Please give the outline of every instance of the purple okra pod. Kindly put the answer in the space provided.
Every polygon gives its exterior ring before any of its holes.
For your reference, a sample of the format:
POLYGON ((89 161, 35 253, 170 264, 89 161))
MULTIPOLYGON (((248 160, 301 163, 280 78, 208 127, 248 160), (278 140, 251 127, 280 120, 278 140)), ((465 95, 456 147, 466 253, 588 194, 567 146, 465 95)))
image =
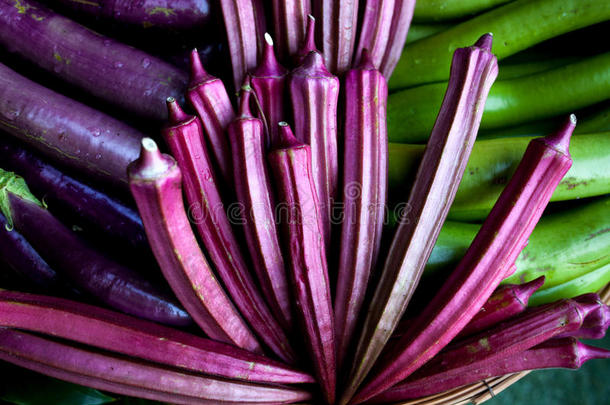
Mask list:
POLYGON ((252 116, 249 105, 252 88, 244 86, 241 93, 239 117, 229 125, 228 132, 231 143, 233 159, 233 166, 239 175, 235 176, 235 191, 243 213, 243 227, 248 248, 258 280, 269 305, 286 330, 290 330, 292 326, 291 299, 285 266, 275 222, 275 205, 268 173, 264 141, 263 121, 252 116))
POLYGON ((409 195, 408 205, 410 209, 400 223, 393 240, 359 338, 356 348, 356 352, 341 403, 347 403, 373 365, 401 318, 418 283, 454 197, 464 171, 476 136, 483 111, 482 107, 498 71, 496 57, 490 52, 492 36, 487 34, 481 37, 474 46, 455 50, 449 85, 427 147, 419 167, 418 175, 409 195))
POLYGON ((334 74, 341 75, 350 68, 356 40, 358 24, 358 12, 359 0, 312 0, 314 14, 320 23, 320 34, 321 51, 324 55, 325 63, 329 71, 333 72, 334 74))
POLYGON ((72 346, 11 329, 0 328, 0 359, 50 376, 83 385, 116 393, 161 401, 175 403, 210 405, 260 403, 292 403, 309 399, 311 395, 307 392, 299 389, 279 386, 268 386, 213 378, 180 371, 139 360, 116 356, 79 347, 72 346))
POLYGON ((390 40, 390 33, 395 12, 395 0, 365 0, 363 3, 364 10, 362 11, 363 19, 360 28, 358 43, 354 55, 354 63, 359 64, 363 49, 368 50, 371 61, 376 68, 380 68, 387 46, 390 40))
POLYGON ((410 375, 429 360, 452 340, 474 316, 513 266, 516 259, 526 244, 530 234, 541 216, 553 192, 573 163, 568 150, 570 138, 576 124, 576 117, 572 114, 557 132, 543 138, 536 138, 530 142, 519 165, 461 261, 417 319, 396 344, 391 355, 386 355, 378 361, 376 369, 351 403, 360 403, 378 394, 410 375))
POLYGON ((200 337, 171 328, 98 307, 61 298, 7 291, 0 291, 0 326, 21 329, 49 335, 137 358, 198 373, 226 378, 253 382, 293 384, 314 382, 313 377, 282 364, 233 346, 213 340, 200 337))
POLYGON ((162 155, 154 141, 146 137, 142 142, 142 151, 139 158, 130 165, 128 169, 131 190, 143 221, 152 250, 165 277, 175 294, 191 315, 195 321, 210 338, 235 345, 254 352, 261 352, 262 350, 256 339, 224 291, 200 249, 185 211, 182 195, 182 175, 175 160, 170 155, 162 155))
POLYGON ((586 345, 573 338, 553 338, 530 349, 498 358, 493 361, 487 361, 475 362, 467 366, 424 375, 418 372, 409 378, 366 402, 372 404, 387 404, 435 394, 490 378, 528 370, 551 368, 563 368, 578 369, 586 362, 592 359, 610 359, 610 351, 604 349, 586 345))
POLYGON ((395 67, 402 54, 413 15, 416 2, 415 0, 395 0, 395 2, 388 40, 379 68, 386 78, 390 78, 395 67))
POLYGON ((278 132, 278 123, 284 120, 284 96, 286 77, 289 71, 279 64, 274 53, 274 46, 273 41, 270 35, 266 32, 265 37, 265 46, 262 61, 252 73, 250 79, 251 85, 260 104, 266 126, 266 132, 265 146, 268 148, 277 142, 278 132))
POLYGON ((278 54, 282 61, 288 61, 290 57, 296 53, 306 34, 307 22, 307 16, 311 14, 311 0, 272 0, 273 25, 275 29, 274 33, 278 45, 278 54))
POLYGON ((167 103, 169 111, 169 123, 163 130, 163 135, 182 172, 186 197, 190 207, 189 212, 216 271, 233 301, 259 338, 281 359, 287 362, 294 362, 294 355, 284 331, 265 302, 250 272, 228 218, 214 177, 209 155, 202 138, 202 127, 197 117, 186 115, 175 100, 170 98, 167 103))
POLYGON ((208 74, 204 69, 197 51, 193 50, 190 55, 190 65, 191 69, 189 86, 186 93, 186 97, 195 110, 202 123, 206 143, 212 153, 214 161, 220 173, 220 178, 226 182, 230 182, 232 177, 230 149, 226 136, 225 131, 230 122, 235 118, 235 113, 224 84, 220 79, 208 74))
POLYGON ((289 80, 289 91, 292 103, 295 134, 298 140, 310 146, 311 150, 311 169, 316 193, 321 209, 320 213, 325 247, 329 247, 330 241, 332 205, 337 196, 338 184, 337 118, 337 107, 339 91, 339 79, 326 69, 322 55, 317 52, 311 52, 305 59, 302 65, 291 72, 289 80))
POLYGON ((315 35, 316 19, 310 14, 307 21, 307 27, 304 39, 301 43, 299 48, 293 58, 297 66, 302 64, 307 56, 312 52, 317 51, 316 44, 315 35))
POLYGON ((321 209, 316 196, 311 167, 311 152, 309 146, 298 141, 292 133, 288 125, 283 121, 280 125, 280 143, 269 153, 268 157, 272 171, 275 177, 275 184, 279 198, 279 217, 286 241, 285 246, 288 254, 295 309, 314 368, 317 380, 322 389, 325 400, 330 404, 334 403, 336 383, 336 369, 335 336, 333 321, 333 314, 321 219, 321 209))
POLYGON ((342 364, 351 340, 365 295, 370 273, 376 263, 385 215, 387 181, 388 147, 386 124, 387 86, 385 79, 379 71, 375 69, 368 57, 364 56, 360 65, 346 74, 345 83, 345 103, 343 187, 343 209, 344 213, 342 225, 338 275, 334 305, 338 361, 338 366, 342 364))
POLYGON ((582 325, 578 330, 569 332, 559 335, 559 337, 574 337, 582 339, 603 339, 610 324, 610 307, 603 302, 598 295, 594 293, 591 293, 572 298, 576 301, 586 303, 595 303, 596 305, 594 309, 586 317, 582 325))

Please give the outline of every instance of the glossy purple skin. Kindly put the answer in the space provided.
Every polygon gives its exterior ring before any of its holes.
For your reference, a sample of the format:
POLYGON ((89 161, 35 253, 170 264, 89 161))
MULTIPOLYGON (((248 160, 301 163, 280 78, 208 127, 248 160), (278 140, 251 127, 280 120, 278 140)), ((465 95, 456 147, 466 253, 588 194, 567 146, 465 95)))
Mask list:
POLYGON ((210 17, 210 2, 206 0, 98 0, 91 1, 72 0, 53 0, 53 2, 60 3, 74 10, 93 16, 112 20, 123 23, 138 25, 144 28, 156 27, 183 30, 199 28, 205 26, 210 17))
POLYGON ((380 244, 385 213, 387 181, 388 147, 386 123, 387 85, 384 77, 372 65, 366 56, 358 68, 348 71, 345 77, 345 105, 343 169, 343 218, 339 256, 339 264, 334 306, 337 343, 338 365, 342 364, 352 338, 364 299, 370 274, 376 263, 380 244))
POLYGON ((24 179, 34 194, 40 196, 52 208, 57 207, 70 214, 101 230, 110 237, 128 242, 130 246, 140 249, 147 248, 148 244, 141 219, 136 211, 120 202, 97 190, 67 175, 41 159, 29 151, 18 146, 0 139, 0 158, 3 168, 17 173, 24 179))
POLYGON ((77 288, 107 305, 120 311, 153 321, 170 325, 181 326, 189 325, 192 321, 190 317, 170 296, 137 273, 108 258, 88 245, 41 206, 8 192, 8 198, 14 226, 32 245, 49 264, 66 276, 77 288))
POLYGON ((308 17, 311 13, 311 4, 310 0, 271 0, 271 6, 273 18, 274 36, 275 40, 278 44, 278 54, 281 61, 288 61, 297 51, 306 34, 307 23, 308 17))
POLYGON ((165 139, 183 174, 184 189, 189 206, 189 212, 209 257, 233 302, 259 338, 263 342, 281 359, 286 362, 294 362, 295 356, 286 334, 267 305, 254 279, 232 228, 219 192, 218 183, 214 177, 209 154, 203 142, 201 124, 196 117, 185 114, 176 102, 167 100, 170 113, 170 121, 162 132, 165 139))
POLYGON ((173 403, 180 401, 197 404, 210 404, 285 403, 299 402, 310 398, 310 394, 305 391, 292 388, 276 387, 224 380, 175 371, 165 367, 153 365, 140 361, 75 347, 14 330, 3 328, 0 332, 0 359, 49 375, 77 383, 124 394, 169 401, 173 403))
MULTIPOLYGON (((401 219, 388 253, 359 338, 350 377, 342 398, 341 405, 347 403, 370 370, 402 317, 421 276, 456 193, 474 143, 483 111, 479 106, 484 105, 490 88, 497 75, 497 60, 491 52, 491 36, 485 35, 473 47, 457 49, 454 56, 450 81, 436 122, 419 168, 417 178, 410 192, 407 204, 409 209, 401 219)), ((476 309, 483 305, 483 300, 476 309)))
MULTIPOLYGON (((163 61, 144 52, 98 34, 79 24, 54 12, 31 0, 0 0, 0 44, 10 51, 48 71, 104 101, 145 118, 161 121, 167 117, 164 101, 169 95, 180 99, 186 87, 188 77, 186 73, 163 61)), ((101 126, 97 130, 104 131, 106 126, 101 126)))
POLYGON ((45 290, 50 291, 56 290, 59 286, 60 282, 57 274, 23 236, 9 226, 4 215, 0 214, 0 263, 6 264, 9 268, 19 275, 23 277, 36 286, 45 290))
POLYGON ((413 15, 416 2, 415 0, 395 0, 395 2, 388 40, 383 56, 380 63, 380 69, 386 78, 390 78, 395 67, 402 54, 413 15))
POLYGON ((123 187, 127 186, 126 168, 128 164, 138 156, 140 139, 144 136, 131 127, 104 114, 41 86, 21 76, 0 63, 0 129, 26 143, 50 158, 53 162, 74 168, 84 175, 90 175, 107 183, 123 187))
POLYGON ((294 384, 314 382, 313 377, 262 356, 216 341, 204 338, 102 308, 60 298, 6 291, 0 291, 0 325, 54 336, 133 357, 208 375, 253 382, 294 384))
POLYGON ((353 57, 355 65, 360 63, 361 54, 364 49, 368 50, 371 61, 376 68, 380 68, 387 46, 390 40, 390 32, 392 25, 396 0, 366 0, 363 5, 363 19, 360 26, 358 42, 353 57))
POLYGON ((605 337, 607 330, 610 326, 610 306, 606 305, 595 293, 591 294, 587 294, 574 298, 574 300, 589 303, 595 302, 597 305, 587 316, 583 322, 583 325, 578 330, 559 335, 562 337, 573 337, 581 339, 601 339, 605 337))
POLYGON ((193 232, 186 212, 182 194, 182 175, 175 160, 170 156, 161 153, 152 139, 146 137, 142 142, 142 151, 140 157, 129 166, 130 187, 144 224, 151 247, 164 276, 178 298, 198 325, 210 338, 235 345, 248 350, 261 353, 262 349, 217 279, 200 248, 193 232))
POLYGON ((334 403, 336 384, 336 360, 334 324, 327 265, 321 221, 321 208, 317 200, 312 176, 310 147, 297 140, 286 123, 280 123, 280 143, 268 155, 269 164, 275 180, 275 185, 281 210, 278 214, 284 237, 283 243, 287 253, 286 259, 289 263, 295 311, 300 327, 317 379, 325 399, 330 404, 334 403))
POLYGON ((549 201, 553 192, 573 163, 568 150, 570 138, 577 121, 572 114, 558 131, 544 138, 537 138, 531 141, 518 167, 459 264, 405 335, 397 343, 394 352, 381 358, 374 373, 352 402, 359 403, 378 394, 411 374, 448 344, 473 317, 506 275, 520 253, 549 201))
POLYGON ((587 361, 593 359, 610 359, 610 351, 604 349, 586 345, 573 338, 563 338, 561 339, 552 339, 525 351, 513 354, 490 361, 475 362, 467 366, 446 370, 432 374, 419 376, 419 373, 387 390, 383 393, 366 402, 372 404, 381 404, 397 402, 435 394, 490 378, 528 370, 551 368, 563 368, 578 369, 587 361))
POLYGON ((337 75, 341 75, 350 68, 355 45, 357 37, 358 21, 358 12, 359 0, 312 0, 312 5, 314 10, 314 14, 318 22, 319 29, 318 41, 321 45, 321 51, 324 56, 325 64, 330 71, 337 75))

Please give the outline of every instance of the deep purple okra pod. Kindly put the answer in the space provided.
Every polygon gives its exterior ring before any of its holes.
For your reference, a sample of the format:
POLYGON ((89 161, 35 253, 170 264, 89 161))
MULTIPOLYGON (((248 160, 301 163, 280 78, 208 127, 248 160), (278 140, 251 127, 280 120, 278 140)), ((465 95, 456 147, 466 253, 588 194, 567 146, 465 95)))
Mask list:
POLYGON ((357 68, 347 72, 345 79, 345 102, 343 188, 343 218, 339 258, 338 277, 334 305, 337 344, 338 364, 342 364, 353 334, 364 298, 370 273, 377 260, 385 214, 387 179, 388 151, 386 124, 387 85, 385 79, 365 55, 357 68))
POLYGON ((318 383, 322 389, 325 400, 330 404, 334 403, 336 382, 336 362, 334 325, 327 266, 321 220, 321 208, 316 197, 311 168, 310 147, 298 141, 292 133, 287 123, 283 122, 280 126, 280 143, 269 153, 268 158, 275 180, 275 184, 279 198, 278 212, 280 224, 283 229, 293 291, 295 310, 308 351, 311 357, 318 383))
POLYGON ((230 297, 258 337, 280 358, 287 362, 294 362, 295 356, 285 333, 265 302, 245 260, 226 213, 213 172, 208 151, 203 142, 201 124, 196 117, 185 114, 174 99, 168 99, 169 123, 162 131, 165 140, 182 171, 186 198, 189 204, 189 212, 206 249, 206 253, 210 258, 230 297))
POLYGON ((357 36, 358 22, 358 12, 359 0, 312 0, 313 7, 316 18, 319 22, 320 31, 318 36, 327 69, 337 75, 341 75, 350 68, 357 36))
POLYGON ((395 0, 395 2, 388 40, 379 68, 386 78, 390 78, 395 67, 402 54, 413 15, 416 2, 415 0, 395 0))
POLYGON ((316 20, 312 15, 308 15, 307 26, 305 36, 302 41, 298 50, 294 56, 293 59, 298 67, 303 63, 306 57, 312 52, 317 51, 315 34, 316 20))
POLYGON ((591 294, 587 294, 574 298, 575 301, 583 301, 589 303, 593 300, 597 302, 596 306, 586 317, 581 327, 577 330, 564 333, 558 337, 574 337, 582 339, 602 339, 606 334, 607 330, 610 326, 610 306, 606 305, 595 293, 591 294))
POLYGON ((311 7, 310 0, 271 0, 272 6, 273 22, 275 38, 278 44, 278 54, 282 61, 289 60, 290 56, 294 55, 297 51, 306 33, 307 21, 307 16, 311 14, 311 7))
POLYGON ((291 299, 286 270, 275 221, 275 205, 268 173, 264 140, 263 121, 252 116, 249 105, 252 88, 242 86, 239 117, 229 125, 228 132, 231 145, 235 172, 240 174, 234 176, 235 191, 240 208, 243 212, 243 227, 249 252, 264 296, 273 311, 286 330, 290 330, 292 326, 291 299))
POLYGON ((152 250, 166 279, 176 295, 195 321, 210 338, 235 345, 254 352, 261 352, 260 345, 233 305, 213 273, 198 245, 185 212, 182 194, 182 175, 175 160, 170 155, 162 155, 157 146, 151 138, 145 138, 142 142, 142 151, 140 157, 129 166, 130 187, 143 221, 152 250))
POLYGON ((390 31, 392 27, 393 18, 395 10, 395 0, 365 0, 363 3, 363 20, 360 26, 358 42, 354 55, 354 63, 359 64, 363 49, 367 49, 369 53, 371 61, 376 68, 380 68, 390 37, 390 31))

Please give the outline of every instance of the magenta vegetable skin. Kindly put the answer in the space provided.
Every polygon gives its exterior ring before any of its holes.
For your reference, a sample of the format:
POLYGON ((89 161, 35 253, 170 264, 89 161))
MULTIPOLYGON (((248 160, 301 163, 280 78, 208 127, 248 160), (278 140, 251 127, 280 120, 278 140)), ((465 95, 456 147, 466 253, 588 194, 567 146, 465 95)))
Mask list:
POLYGON ((439 114, 419 168, 415 183, 411 189, 407 205, 410 209, 400 223, 393 240, 387 257, 357 344, 355 357, 341 403, 346 404, 373 365, 401 318, 418 283, 454 197, 468 160, 478 129, 486 98, 498 71, 496 57, 490 52, 492 37, 488 34, 481 37, 474 46, 455 50, 450 80, 439 114))
POLYGON ((168 29, 186 30, 200 28, 206 24, 210 17, 210 0, 140 0, 136 2, 132 0, 97 0, 93 1, 73 0, 53 0, 53 2, 60 3, 74 10, 91 16, 100 17, 123 23, 137 25, 143 28, 156 27, 168 29))
POLYGON ((605 337, 608 327, 610 327, 610 306, 606 305, 601 300, 597 294, 593 293, 591 294, 587 294, 574 298, 575 301, 589 303, 594 302, 598 303, 595 307, 586 317, 582 325, 578 330, 564 333, 559 336, 562 337, 574 337, 584 339, 601 339, 605 337))
POLYGON ((169 155, 162 155, 152 139, 146 137, 142 142, 142 151, 140 157, 129 166, 130 187, 142 219, 151 247, 163 274, 176 295, 195 321, 210 338, 235 345, 254 352, 262 352, 258 342, 222 288, 212 271, 198 245, 185 212, 182 196, 182 177, 176 161, 169 155))
POLYGON ((306 34, 307 20, 307 16, 311 14, 311 4, 310 0, 271 0, 272 6, 273 22, 275 38, 278 44, 278 52, 281 60, 288 60, 290 56, 294 55, 297 51, 306 34))
POLYGON ((576 119, 572 114, 558 131, 546 137, 532 140, 515 172, 463 258, 435 296, 410 328, 396 345, 393 354, 380 359, 376 370, 354 399, 352 403, 359 403, 383 391, 409 375, 424 364, 453 339, 478 311, 510 269, 526 243, 557 185, 571 166, 572 162, 568 149, 570 137, 576 124, 576 119))
POLYGON ((280 203, 280 224, 283 228, 287 258, 289 262, 295 309, 314 369, 325 399, 330 404, 334 403, 336 383, 336 367, 335 338, 330 290, 321 219, 321 208, 316 197, 311 166, 311 154, 310 147, 298 141, 292 133, 288 125, 284 121, 280 125, 280 144, 268 156, 280 203))
POLYGON ((0 326, 15 328, 51 335, 113 352, 191 371, 226 378, 256 382, 293 384, 314 382, 313 377, 261 356, 223 343, 193 335, 177 330, 101 308, 60 298, 6 291, 0 291, 0 326))
POLYGON ((174 99, 168 99, 168 105, 170 118, 169 123, 162 131, 165 139, 182 172, 186 197, 189 204, 189 213, 193 220, 209 256, 235 305, 261 340, 281 359, 287 362, 293 362, 295 357, 285 333, 265 302, 252 276, 230 224, 213 175, 213 169, 210 163, 209 155, 202 141, 202 129, 199 120, 193 116, 186 115, 174 99))
POLYGON ((143 135, 135 129, 104 114, 39 85, 16 73, 0 63, 0 129, 31 146, 47 156, 57 163, 76 169, 85 175, 91 175, 108 183, 123 187, 127 187, 126 166, 138 156, 139 143, 143 135))
MULTIPOLYGON (((173 66, 151 55, 98 34, 79 24, 58 14, 31 0, 0 0, 0 44, 44 69, 81 88, 92 95, 135 114, 155 120, 162 120, 167 117, 164 102, 168 96, 181 97, 186 87, 188 75, 173 66)), ((102 126, 97 129, 103 132, 106 127, 102 126)))
POLYGON ((297 65, 301 65, 304 61, 307 56, 312 52, 317 51, 315 40, 315 18, 311 15, 309 15, 307 21, 307 26, 306 30, 305 35, 301 43, 299 48, 295 54, 293 58, 297 65))
POLYGON ((249 107, 251 88, 242 87, 239 117, 229 125, 228 131, 233 155, 233 166, 238 174, 234 178, 237 200, 243 211, 243 227, 253 266, 264 295, 270 307, 286 330, 292 329, 291 299, 284 260, 282 254, 275 219, 275 206, 272 194, 273 190, 269 179, 264 144, 264 130, 262 121, 252 116, 249 107))
POLYGON ((371 61, 376 68, 380 68, 387 46, 390 40, 390 31, 392 27, 393 17, 395 14, 395 0, 365 0, 363 3, 363 19, 360 28, 358 42, 354 56, 354 63, 359 64, 363 49, 367 49, 369 53, 371 61))
POLYGON ((280 403, 291 403, 309 399, 310 394, 302 390, 291 388, 265 386, 249 383, 229 381, 180 372, 172 369, 137 360, 97 352, 68 345, 10 329, 2 328, 0 332, 0 359, 51 376, 79 384, 127 395, 134 395, 145 398, 176 403, 209 404, 280 403))
POLYGON ((490 378, 528 370, 550 368, 565 368, 578 369, 586 362, 592 359, 605 359, 610 358, 610 351, 604 349, 586 345, 573 338, 564 338, 562 339, 551 339, 528 350, 502 357, 490 362, 476 362, 471 365, 424 376, 418 378, 414 375, 406 381, 398 384, 366 402, 372 404, 386 404, 435 394, 490 378))
POLYGON ((338 278, 334 306, 337 345, 338 365, 342 364, 355 329, 366 291, 370 273, 376 263, 385 216, 387 180, 388 148, 386 125, 387 83, 381 73, 375 69, 366 55, 358 68, 348 71, 345 78, 345 101, 343 191, 343 218, 339 259, 338 278))
POLYGON ((382 57, 379 68, 386 78, 390 78, 395 67, 402 54, 413 15, 416 2, 415 0, 395 0, 394 9, 389 34, 388 42, 382 57))
POLYGON ((334 74, 341 75, 350 68, 356 40, 358 24, 358 0, 312 0, 315 17, 319 22, 320 32, 319 39, 326 66, 334 74))
POLYGON ((337 108, 339 89, 339 79, 331 74, 325 67, 322 55, 317 52, 311 52, 305 59, 302 65, 291 72, 289 80, 289 92, 293 108, 294 132, 298 140, 310 146, 312 163, 311 168, 316 193, 321 209, 320 213, 325 246, 329 247, 330 242, 332 202, 337 198, 338 182, 337 120, 337 108))
POLYGON ((224 182, 231 182, 232 173, 230 149, 225 132, 228 125, 235 117, 235 113, 223 82, 219 78, 209 75, 204 69, 197 51, 193 50, 190 55, 190 80, 186 95, 201 121, 204 131, 204 138, 219 171, 220 177, 224 182))
POLYGON ((270 35, 265 33, 265 45, 262 61, 252 73, 250 79, 252 87, 260 104, 265 121, 267 134, 265 141, 266 148, 274 144, 278 141, 278 123, 284 120, 284 106, 285 102, 284 97, 286 77, 288 72, 285 68, 278 63, 274 53, 274 44, 270 35))

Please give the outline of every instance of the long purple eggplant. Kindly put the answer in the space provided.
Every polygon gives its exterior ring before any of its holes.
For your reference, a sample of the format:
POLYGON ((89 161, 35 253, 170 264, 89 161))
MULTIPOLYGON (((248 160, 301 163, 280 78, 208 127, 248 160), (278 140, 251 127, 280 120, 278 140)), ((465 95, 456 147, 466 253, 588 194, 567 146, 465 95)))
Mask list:
POLYGON ((154 254, 166 279, 178 298, 205 333, 213 339, 229 343, 254 352, 261 352, 260 345, 233 305, 216 278, 199 247, 185 212, 182 194, 182 175, 175 160, 170 156, 161 154, 155 142, 149 138, 143 138, 141 156, 129 166, 130 187, 141 216, 154 254))
POLYGON ((289 91, 293 110, 294 132, 298 140, 310 146, 312 163, 311 168, 317 197, 321 208, 320 212, 325 245, 328 249, 330 243, 331 221, 331 213, 333 201, 337 198, 338 184, 337 117, 337 109, 339 90, 339 79, 326 69, 322 55, 317 52, 311 52, 305 59, 302 65, 291 72, 289 80, 289 91))
POLYGON ((131 0, 97 0, 93 1, 73 0, 52 0, 51 3, 60 3, 71 9, 91 16, 98 17, 126 24, 130 24, 144 28, 157 27, 167 29, 186 30, 199 28, 205 26, 210 17, 210 0, 143 0, 135 2, 131 0))
POLYGON ((259 288, 256 284, 247 265, 228 218, 214 178, 208 152, 202 140, 202 130, 200 122, 196 117, 185 114, 175 100, 168 98, 168 105, 170 118, 169 123, 163 130, 163 135, 178 163, 183 175, 185 193, 189 206, 189 211, 209 256, 230 297, 259 338, 281 359, 287 362, 294 362, 295 356, 284 331, 265 302, 259 288))
POLYGON ((365 0, 362 5, 363 7, 363 19, 360 28, 358 40, 354 55, 354 63, 359 64, 363 49, 368 50, 372 63, 376 68, 380 68, 387 46, 390 40, 390 33, 395 12, 395 4, 396 0, 365 0))
POLYGON ((234 181, 237 200, 243 211, 243 227, 254 270, 269 305, 286 330, 292 329, 292 308, 286 269, 280 245, 275 218, 275 206, 266 161, 263 121, 252 116, 249 106, 252 89, 248 87, 242 87, 239 117, 229 125, 228 132, 232 150, 234 170, 240 175, 235 176, 234 181))
POLYGON ((330 71, 337 75, 341 75, 350 68, 354 51, 354 47, 356 42, 358 23, 358 0, 312 0, 314 14, 319 23, 319 41, 321 45, 321 51, 324 56, 325 64, 330 71))
POLYGON ((484 104, 491 86, 497 75, 497 61, 491 50, 492 36, 484 35, 471 47, 457 49, 454 55, 450 82, 427 148, 418 170, 418 174, 409 195, 407 205, 410 209, 400 221, 388 254, 356 347, 356 352, 341 403, 345 405, 371 368, 402 316, 418 283, 454 197, 468 160, 476 136, 483 111, 479 106, 484 104))
POLYGON ((0 158, 3 169, 13 171, 22 176, 34 194, 43 196, 43 200, 52 208, 57 207, 82 221, 102 231, 111 238, 128 242, 130 246, 139 249, 145 249, 148 245, 141 219, 136 211, 115 199, 67 175, 29 151, 7 140, 0 139, 0 158))
POLYGON ((102 113, 52 91, 21 76, 0 63, 0 128, 10 135, 23 141, 52 159, 56 163, 65 165, 114 185, 127 187, 126 166, 138 156, 139 143, 143 135, 133 128, 102 113))
POLYGON ((366 402, 372 404, 381 404, 392 403, 435 394, 486 379, 527 370, 551 368, 563 368, 578 369, 586 362, 592 359, 610 359, 610 351, 604 349, 586 345, 573 338, 564 338, 562 339, 552 339, 532 348, 522 352, 499 358, 492 362, 474 363, 468 366, 441 372, 416 378, 410 378, 404 382, 398 384, 366 402))
POLYGON ((110 259, 90 246, 48 212, 30 192, 22 178, 0 169, 0 206, 10 226, 14 226, 53 268, 64 274, 69 281, 80 290, 113 308, 136 316, 162 323, 179 326, 191 324, 191 318, 170 296, 130 269, 110 259))
POLYGON ((530 234, 548 203, 553 192, 573 162, 568 152, 570 138, 576 123, 576 119, 572 114, 557 132, 543 138, 537 138, 531 141, 518 167, 467 251, 460 262, 408 331, 396 344, 393 353, 380 359, 376 370, 351 403, 360 403, 378 394, 411 374, 429 360, 453 339, 473 317, 514 265, 515 260, 526 244, 530 234))
POLYGON ((306 34, 307 20, 307 16, 311 14, 311 0, 271 0, 272 5, 273 23, 275 38, 278 45, 278 54, 283 61, 288 61, 290 57, 296 53, 306 34))
POLYGON ((313 377, 309 375, 263 357, 229 345, 183 332, 116 312, 66 299, 8 291, 0 291, 0 326, 15 328, 36 332, 61 338, 152 362, 214 376, 253 382, 294 384, 314 382, 313 377))
POLYGON ((376 263, 385 216, 387 180, 388 148, 386 125, 387 84, 380 72, 374 68, 368 57, 364 56, 360 65, 355 69, 348 71, 345 78, 345 102, 343 186, 343 218, 339 259, 338 277, 334 306, 337 345, 338 365, 342 364, 355 329, 365 295, 370 273, 376 263))
POLYGON ((286 240, 284 244, 287 251, 296 313, 318 382, 322 389, 324 397, 328 404, 334 404, 336 381, 336 368, 335 337, 331 297, 321 219, 322 211, 316 196, 311 166, 311 151, 309 146, 298 141, 294 136, 286 122, 280 124, 280 143, 269 153, 268 158, 275 180, 279 201, 279 220, 286 240))
POLYGON ((392 73, 402 54, 413 15, 416 2, 415 0, 395 0, 393 14, 389 34, 389 39, 382 57, 379 68, 387 79, 391 78, 392 73))
MULTIPOLYGON (((32 0, 0 0, 0 45, 68 82, 109 103, 141 116, 159 121, 167 118, 164 101, 169 96, 181 97, 186 87, 188 77, 186 73, 163 61, 146 53, 96 33, 81 25, 52 11, 44 6, 32 0)), ((105 131, 104 126, 100 126, 97 131, 105 131)))
POLYGON ((177 403, 200 404, 229 404, 233 405, 252 403, 291 403, 309 399, 311 394, 302 390, 277 386, 268 386, 217 379, 183 372, 137 360, 97 352, 87 349, 75 347, 14 330, 3 328, 0 332, 0 359, 48 375, 76 383, 127 395, 134 395, 140 397, 177 403))

